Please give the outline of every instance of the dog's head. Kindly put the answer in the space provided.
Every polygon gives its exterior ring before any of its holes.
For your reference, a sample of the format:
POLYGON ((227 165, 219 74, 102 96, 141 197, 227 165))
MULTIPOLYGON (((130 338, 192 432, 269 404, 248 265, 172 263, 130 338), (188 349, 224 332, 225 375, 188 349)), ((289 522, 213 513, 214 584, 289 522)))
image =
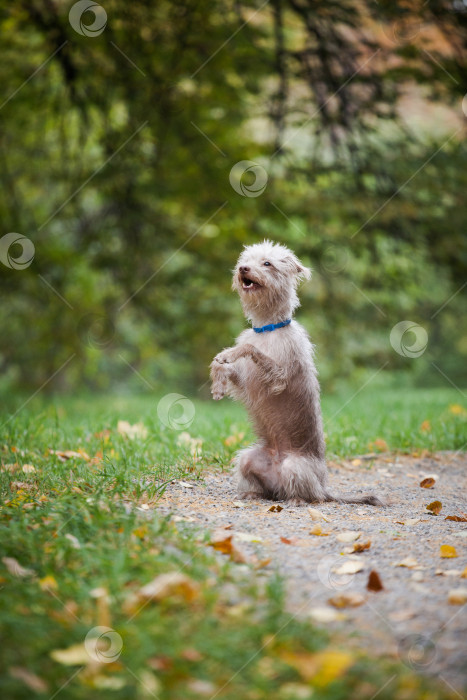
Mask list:
POLYGON ((289 317, 299 304, 296 292, 297 285, 300 281, 311 277, 311 271, 300 262, 293 252, 281 244, 264 241, 263 243, 246 246, 239 258, 233 276, 233 289, 238 291, 248 318, 263 316, 280 315, 286 313, 289 317))

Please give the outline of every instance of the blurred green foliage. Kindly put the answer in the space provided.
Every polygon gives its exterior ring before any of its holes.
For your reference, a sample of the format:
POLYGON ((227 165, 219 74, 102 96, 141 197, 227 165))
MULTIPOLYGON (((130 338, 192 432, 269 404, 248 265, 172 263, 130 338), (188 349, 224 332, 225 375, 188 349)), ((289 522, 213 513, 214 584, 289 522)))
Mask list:
POLYGON ((321 1, 275 0, 269 4, 199 0, 147 2, 104 1, 108 24, 99 36, 81 36, 69 23, 70 2, 33 2, 1 3, 0 30, 4 55, 0 67, 4 101, 0 108, 0 210, 2 233, 17 231, 35 243, 35 261, 22 271, 0 265, 3 387, 59 389, 168 386, 205 395, 209 360, 244 327, 240 306, 230 290, 230 272, 242 245, 268 238, 287 244, 314 269, 314 278, 302 288, 300 318, 317 344, 320 375, 330 391, 349 379, 359 381, 383 366, 401 381, 442 385, 466 382, 467 328, 460 323, 467 277, 465 146, 462 142, 462 97, 467 91, 465 64, 466 9, 462 4, 429 0, 420 8, 410 3, 333 3, 321 1), (428 350, 416 360, 397 355, 388 341, 392 326, 407 319, 427 329, 428 350), (230 168, 242 159, 257 162, 268 172, 267 188, 259 197, 242 197, 229 185, 230 168))

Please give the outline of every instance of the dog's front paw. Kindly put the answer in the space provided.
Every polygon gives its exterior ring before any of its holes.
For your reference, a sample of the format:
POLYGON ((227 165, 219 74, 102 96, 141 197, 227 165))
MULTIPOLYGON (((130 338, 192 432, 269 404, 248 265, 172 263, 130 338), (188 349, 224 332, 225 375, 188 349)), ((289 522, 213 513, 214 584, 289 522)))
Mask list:
POLYGON ((211 391, 213 399, 217 401, 221 400, 225 395, 225 393, 222 389, 216 388, 211 391))
POLYGON ((214 362, 221 364, 226 364, 234 362, 237 359, 235 351, 235 348, 227 348, 220 353, 214 358, 214 362))

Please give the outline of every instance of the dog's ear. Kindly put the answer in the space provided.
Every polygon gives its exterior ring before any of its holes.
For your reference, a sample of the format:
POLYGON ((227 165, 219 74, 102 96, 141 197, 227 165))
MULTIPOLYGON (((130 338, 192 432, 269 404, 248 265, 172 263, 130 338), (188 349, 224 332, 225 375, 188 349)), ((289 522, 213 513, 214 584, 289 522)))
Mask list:
POLYGON ((311 269, 303 265, 299 259, 292 253, 287 255, 284 261, 296 276, 300 280, 309 280, 312 274, 311 269))

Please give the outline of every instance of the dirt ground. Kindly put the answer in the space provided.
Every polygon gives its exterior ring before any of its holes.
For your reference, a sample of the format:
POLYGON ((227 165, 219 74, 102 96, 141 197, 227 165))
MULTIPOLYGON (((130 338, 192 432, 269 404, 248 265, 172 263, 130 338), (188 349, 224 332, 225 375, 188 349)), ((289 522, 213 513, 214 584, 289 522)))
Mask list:
POLYGON ((384 509, 365 505, 315 504, 291 507, 282 502, 282 510, 271 511, 269 501, 240 501, 237 497, 231 471, 206 473, 203 481, 177 481, 170 485, 159 505, 160 510, 198 530, 214 532, 213 537, 223 539, 218 529, 225 528, 241 558, 261 564, 261 574, 278 571, 286 581, 288 609, 292 615, 307 616, 330 629, 350 646, 364 647, 376 653, 394 656, 418 671, 437 676, 449 686, 462 693, 467 687, 467 522, 447 520, 446 516, 461 516, 467 512, 467 457, 465 453, 444 452, 435 454, 392 455, 386 454, 361 457, 330 464, 331 485, 336 492, 374 492, 390 504, 384 509), (367 589, 370 571, 376 571, 383 586, 379 591, 367 589), (432 514, 425 506, 439 500, 443 506, 438 515, 432 514), (426 477, 436 480, 430 488, 420 487, 426 477), (351 552, 355 545, 364 545, 370 546, 360 552, 351 552))

